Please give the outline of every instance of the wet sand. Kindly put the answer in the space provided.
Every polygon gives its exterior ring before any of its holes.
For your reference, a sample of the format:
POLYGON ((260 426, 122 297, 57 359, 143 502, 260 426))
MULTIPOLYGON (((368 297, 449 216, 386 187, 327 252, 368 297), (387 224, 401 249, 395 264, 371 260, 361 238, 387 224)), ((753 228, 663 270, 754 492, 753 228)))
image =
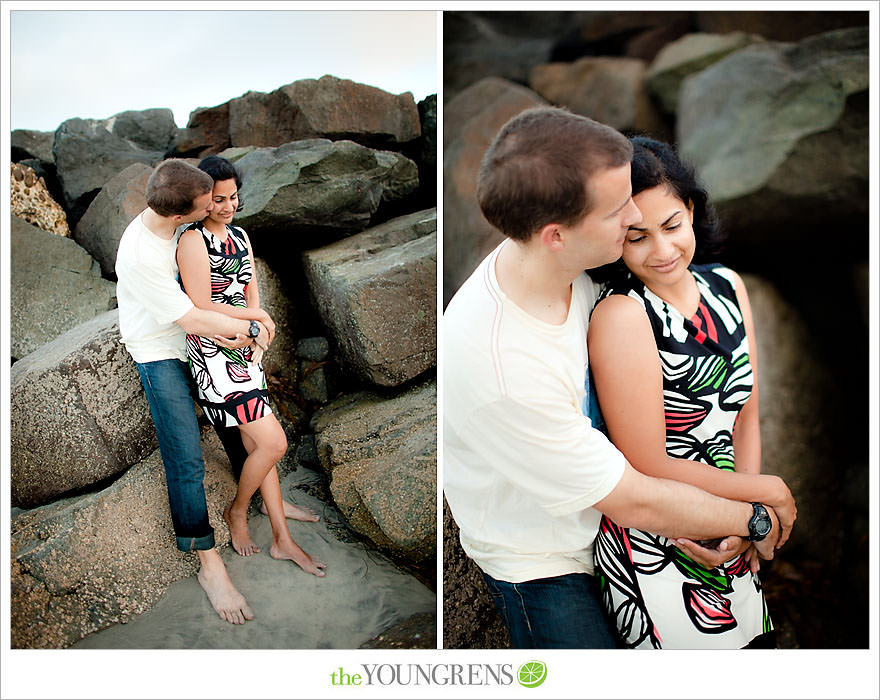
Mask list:
POLYGON ((254 611, 255 618, 243 625, 231 625, 218 617, 194 576, 174 583, 152 609, 128 622, 91 634, 72 648, 97 649, 353 649, 411 614, 436 611, 436 595, 414 577, 398 569, 390 560, 357 542, 346 541, 340 515, 334 508, 296 488, 298 481, 309 478, 306 470, 301 469, 282 478, 283 494, 298 505, 311 508, 322 516, 318 523, 287 521, 294 539, 305 551, 327 563, 326 576, 321 578, 306 573, 292 562, 272 559, 268 554, 272 537, 268 517, 259 514, 249 519, 252 538, 263 551, 250 557, 241 557, 229 546, 220 550, 232 580, 254 611))

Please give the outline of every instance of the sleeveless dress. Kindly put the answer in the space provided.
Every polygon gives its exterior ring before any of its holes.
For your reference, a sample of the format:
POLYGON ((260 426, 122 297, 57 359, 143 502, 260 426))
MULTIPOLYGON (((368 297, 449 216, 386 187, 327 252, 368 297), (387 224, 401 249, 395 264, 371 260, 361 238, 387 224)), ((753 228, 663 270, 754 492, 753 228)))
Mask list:
MULTIPOLYGON (((189 368, 197 386, 197 400, 212 425, 232 427, 256 420, 272 413, 268 401, 267 385, 262 365, 252 362, 252 348, 232 349, 223 348, 208 338, 187 333, 186 338, 189 368)), ((222 242, 199 223, 188 228, 200 231, 208 251, 211 274, 211 302, 227 304, 238 307, 246 308, 245 291, 253 276, 249 252, 243 230, 227 225, 227 238, 222 242)))
MULTIPOLYGON (((595 545, 595 561, 604 605, 624 644, 631 648, 730 649, 745 647, 752 639, 773 629, 758 577, 752 574, 742 555, 712 570, 696 563, 663 537, 631 528, 623 528, 603 516, 595 545)), ((753 381, 747 337, 731 271, 716 264, 690 266, 701 294, 698 312, 689 320, 633 277, 603 294, 624 294, 643 303, 655 336, 662 365, 667 454, 732 471, 734 466, 733 435, 738 414, 752 393, 753 381)))

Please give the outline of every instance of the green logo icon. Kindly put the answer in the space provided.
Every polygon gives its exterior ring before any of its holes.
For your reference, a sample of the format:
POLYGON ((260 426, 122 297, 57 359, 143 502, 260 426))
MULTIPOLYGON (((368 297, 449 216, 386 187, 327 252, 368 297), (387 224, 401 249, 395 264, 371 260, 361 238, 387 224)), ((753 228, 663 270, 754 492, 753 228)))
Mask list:
POLYGON ((547 674, 546 664, 540 661, 528 661, 519 667, 517 675, 518 682, 524 687, 529 688, 534 688, 539 686, 545 681, 547 674))

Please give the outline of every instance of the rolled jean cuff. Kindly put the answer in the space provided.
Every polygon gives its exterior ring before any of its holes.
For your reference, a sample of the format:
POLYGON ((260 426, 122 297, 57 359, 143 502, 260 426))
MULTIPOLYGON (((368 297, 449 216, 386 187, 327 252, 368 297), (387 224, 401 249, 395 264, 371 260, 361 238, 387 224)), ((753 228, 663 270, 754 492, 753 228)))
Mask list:
POLYGON ((179 550, 186 552, 197 550, 210 550, 216 545, 213 530, 209 534, 199 537, 186 537, 176 536, 177 546, 179 550))

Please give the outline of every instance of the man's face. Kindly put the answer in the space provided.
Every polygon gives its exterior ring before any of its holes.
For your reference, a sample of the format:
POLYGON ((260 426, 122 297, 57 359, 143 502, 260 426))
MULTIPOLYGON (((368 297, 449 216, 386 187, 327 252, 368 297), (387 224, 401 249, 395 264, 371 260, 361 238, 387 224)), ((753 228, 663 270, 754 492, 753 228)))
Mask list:
POLYGON ((630 164, 602 170, 591 176, 588 184, 593 204, 591 212, 571 226, 562 226, 561 230, 565 235, 567 255, 573 264, 583 269, 589 269, 615 261, 621 257, 623 245, 629 226, 640 223, 642 216, 631 197, 630 164))
POLYGON ((212 192, 208 192, 197 197, 194 201, 194 209, 188 214, 181 216, 180 223, 182 224, 195 222, 203 220, 213 208, 212 192))

